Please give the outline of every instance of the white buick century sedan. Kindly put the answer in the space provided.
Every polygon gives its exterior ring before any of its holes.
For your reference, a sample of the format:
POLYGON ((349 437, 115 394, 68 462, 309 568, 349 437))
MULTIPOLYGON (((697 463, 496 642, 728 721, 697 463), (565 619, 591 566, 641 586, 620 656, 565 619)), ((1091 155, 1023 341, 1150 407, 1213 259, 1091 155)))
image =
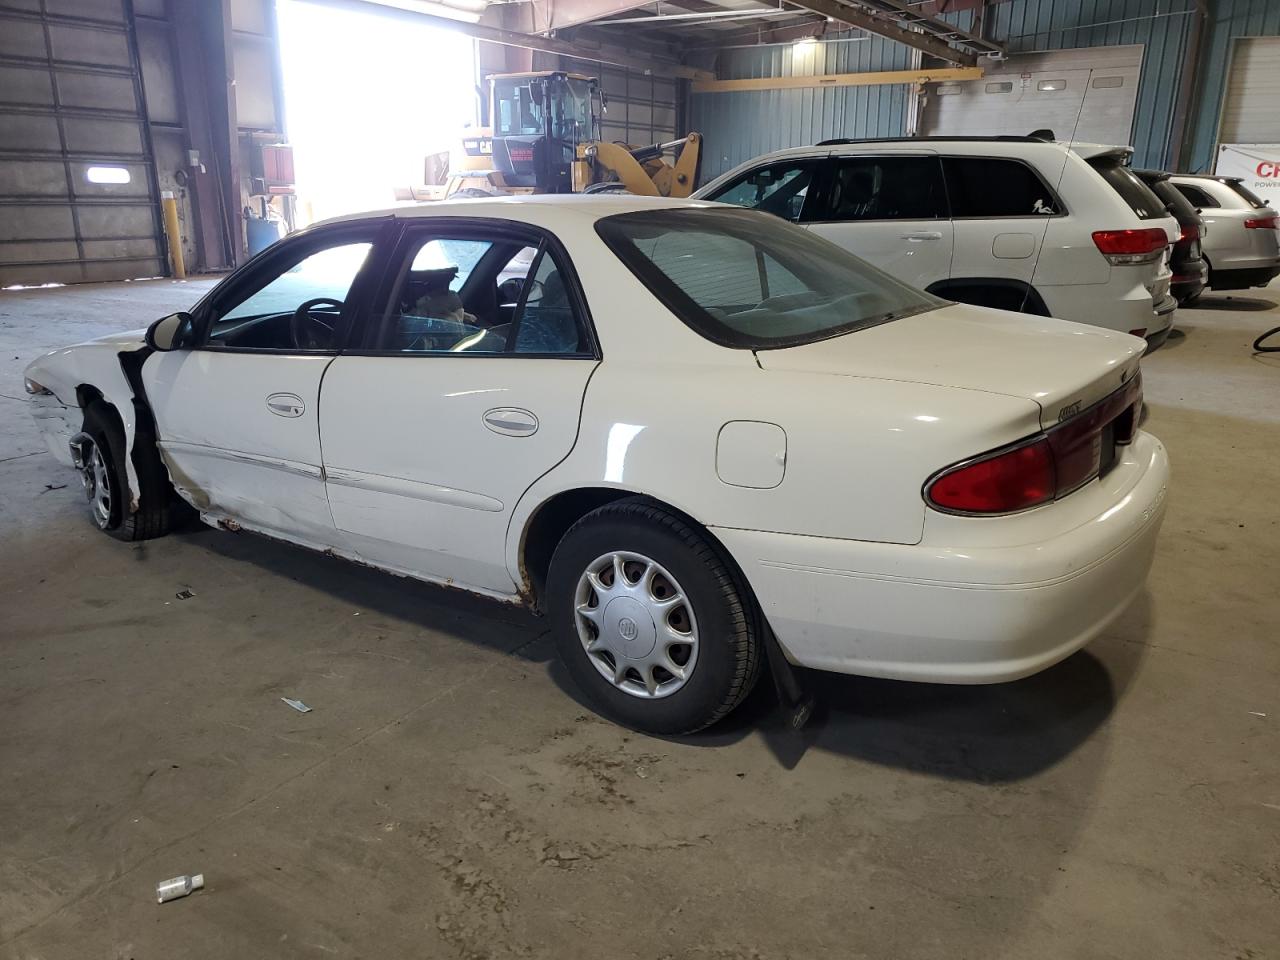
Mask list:
POLYGON ((1169 469, 1162 443, 1140 429, 1142 339, 1093 327, 947 302, 902 284, 834 245, 769 215, 709 203, 613 196, 519 198, 443 203, 327 222, 278 242, 223 281, 196 306, 150 327, 49 353, 25 371, 34 414, 53 454, 81 471, 94 522, 125 541, 162 535, 185 501, 210 525, 249 530, 432 582, 535 606, 550 617, 563 662, 603 713, 638 730, 690 732, 720 719, 747 695, 766 661, 902 680, 979 684, 1021 678, 1063 659, 1102 631, 1144 585, 1163 513, 1169 469))

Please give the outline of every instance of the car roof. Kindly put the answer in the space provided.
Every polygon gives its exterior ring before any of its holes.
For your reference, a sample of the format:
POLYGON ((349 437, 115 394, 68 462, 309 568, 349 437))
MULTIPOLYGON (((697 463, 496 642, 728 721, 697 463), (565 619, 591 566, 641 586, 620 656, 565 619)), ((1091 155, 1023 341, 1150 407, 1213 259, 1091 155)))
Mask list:
POLYGON ((666 208, 705 208, 719 205, 703 201, 611 193, 607 194, 534 194, 435 201, 359 212, 328 218, 312 225, 318 227, 391 217, 407 220, 435 217, 487 217, 523 221, 539 225, 549 225, 553 222, 592 222, 604 217, 623 213, 666 208))
POLYGON ((1132 155, 1133 147, 1121 145, 1051 140, 1028 136, 939 136, 908 138, 841 138, 825 140, 813 145, 780 149, 750 159, 749 164, 841 154, 842 148, 852 153, 863 152, 849 148, 891 146, 912 149, 924 149, 935 144, 946 144, 952 148, 974 147, 973 151, 962 151, 988 154, 992 145, 1003 145, 1011 156, 1028 151, 1060 151, 1069 150, 1087 160, 1112 154, 1119 159, 1132 155))
POLYGON ((1243 177, 1224 176, 1211 174, 1194 174, 1174 173, 1169 175, 1177 179, 1200 180, 1210 181, 1224 184, 1243 183, 1243 177))

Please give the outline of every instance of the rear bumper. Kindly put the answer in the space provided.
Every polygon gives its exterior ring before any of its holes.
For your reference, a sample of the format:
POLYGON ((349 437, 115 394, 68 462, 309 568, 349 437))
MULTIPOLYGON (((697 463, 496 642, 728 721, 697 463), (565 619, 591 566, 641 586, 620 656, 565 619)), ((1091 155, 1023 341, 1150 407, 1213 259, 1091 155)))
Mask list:
MULTIPOLYGON (((1058 506, 1073 514, 1071 526, 1051 536, 1013 544, 963 546, 948 535, 945 547, 928 543, 905 546, 721 529, 716 531, 741 566, 787 656, 802 666, 852 674, 942 683, 987 683, 1013 680, 1038 672, 1078 650, 1113 621, 1144 586, 1164 511, 1168 477, 1168 459, 1161 442, 1141 431, 1115 470, 1086 493, 1087 517, 1065 501, 1042 508, 1041 526, 1058 506)), ((975 542, 990 541, 993 519, 972 519, 975 542)), ((1013 525, 1025 533, 1031 513, 1013 525)))
POLYGON ((1180 305, 1200 294, 1207 285, 1209 276, 1208 266, 1203 259, 1198 258, 1177 264, 1170 286, 1170 291, 1180 305))
POLYGON ((1280 274, 1280 261, 1271 264, 1239 268, 1235 267, 1224 269, 1214 268, 1211 273, 1210 286, 1215 290, 1232 290, 1266 286, 1272 280, 1280 274))

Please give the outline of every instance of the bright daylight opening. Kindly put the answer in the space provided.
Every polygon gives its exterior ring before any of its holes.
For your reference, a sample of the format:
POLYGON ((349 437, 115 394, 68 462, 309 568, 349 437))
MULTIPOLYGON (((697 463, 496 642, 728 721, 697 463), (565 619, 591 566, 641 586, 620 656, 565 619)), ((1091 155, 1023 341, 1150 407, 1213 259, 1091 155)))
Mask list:
POLYGON ((475 42, 464 35, 395 18, 343 10, 292 0, 278 0, 277 7, 282 58, 287 132, 294 149, 298 197, 298 226, 330 216, 394 205, 394 188, 422 182, 426 155, 453 148, 466 125, 476 122, 475 42))
POLYGON ((128 184, 131 180, 131 175, 127 168, 116 166, 89 166, 86 171, 86 178, 90 183, 99 184, 128 184))

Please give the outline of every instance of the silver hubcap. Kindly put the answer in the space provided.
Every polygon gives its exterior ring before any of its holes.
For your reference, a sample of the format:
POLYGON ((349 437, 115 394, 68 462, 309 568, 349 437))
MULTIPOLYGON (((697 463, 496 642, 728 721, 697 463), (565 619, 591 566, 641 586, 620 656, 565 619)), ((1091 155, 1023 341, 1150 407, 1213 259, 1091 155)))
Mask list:
POLYGON ((99 527, 105 529, 110 523, 112 503, 112 494, 110 476, 98 445, 93 442, 84 461, 84 465, 81 471, 81 477, 86 497, 89 501, 94 520, 99 527))
POLYGON ((653 699, 671 695, 684 686, 695 668, 698 651, 698 630, 691 605, 676 579, 654 560, 633 552, 613 552, 599 557, 588 566, 580 578, 575 598, 577 632, 590 661, 603 678, 624 692, 640 698, 653 699))

